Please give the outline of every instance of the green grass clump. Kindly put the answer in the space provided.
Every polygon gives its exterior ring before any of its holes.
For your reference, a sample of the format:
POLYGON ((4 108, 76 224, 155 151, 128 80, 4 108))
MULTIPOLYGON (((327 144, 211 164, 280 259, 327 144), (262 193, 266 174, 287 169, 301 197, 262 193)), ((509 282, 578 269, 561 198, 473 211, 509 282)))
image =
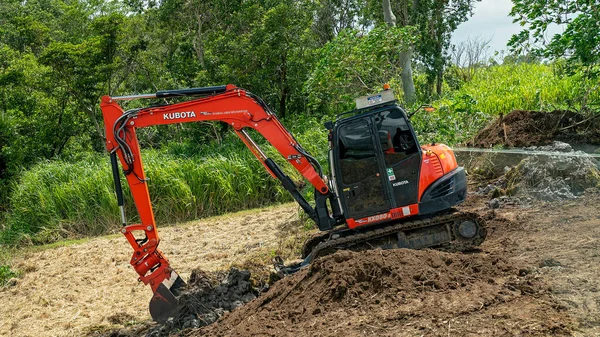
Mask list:
POLYGON ((18 273, 12 270, 10 266, 6 265, 0 265, 0 288, 1 288, 7 285, 9 280, 13 278, 18 276, 18 273))
MULTIPOLYGON (((10 209, 4 230, 0 232, 0 243, 11 244, 41 244, 68 238, 104 234, 118 229, 120 222, 108 156, 97 154, 73 163, 58 161, 42 163, 23 173, 18 182, 14 185, 10 200, 10 209)), ((179 157, 168 153, 151 150, 142 153, 156 220, 160 225, 182 221, 290 200, 288 194, 266 172, 262 166, 248 151, 242 152, 217 153, 210 156, 179 157)), ((130 221, 138 221, 135 217, 137 212, 124 182, 126 199, 126 209, 130 221)))

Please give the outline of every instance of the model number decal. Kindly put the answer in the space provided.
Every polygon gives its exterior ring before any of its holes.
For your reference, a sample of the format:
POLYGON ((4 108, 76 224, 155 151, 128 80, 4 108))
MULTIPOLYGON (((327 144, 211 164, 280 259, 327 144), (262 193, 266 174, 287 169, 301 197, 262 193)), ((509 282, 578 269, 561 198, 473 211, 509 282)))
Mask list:
POLYGON ((355 221, 358 223, 364 224, 373 222, 378 221, 384 220, 392 217, 391 216, 389 213, 382 213, 384 214, 380 214, 357 220, 355 221))
POLYGON ((389 213, 386 213, 377 215, 371 216, 370 215, 367 219, 368 222, 378 221, 387 219, 390 215, 389 213))

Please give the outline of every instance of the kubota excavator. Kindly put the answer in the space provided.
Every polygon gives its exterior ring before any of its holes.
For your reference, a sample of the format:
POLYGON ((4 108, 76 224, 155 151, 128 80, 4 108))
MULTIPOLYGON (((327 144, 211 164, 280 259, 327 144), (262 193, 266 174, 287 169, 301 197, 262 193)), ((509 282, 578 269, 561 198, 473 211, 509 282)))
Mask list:
POLYGON ((160 242, 150 200, 136 129, 156 125, 205 121, 220 121, 228 124, 273 177, 279 180, 322 232, 305 243, 302 263, 286 267, 278 260, 277 267, 282 273, 292 273, 307 265, 317 257, 339 249, 406 248, 418 249, 431 247, 460 252, 481 245, 486 235, 485 223, 474 213, 459 212, 451 207, 465 201, 467 187, 465 170, 458 166, 453 151, 444 144, 420 145, 406 113, 396 102, 392 91, 388 88, 378 94, 357 99, 357 109, 338 115, 336 120, 324 124, 329 131, 329 176, 325 175, 319 163, 295 139, 260 98, 233 85, 176 90, 167 90, 149 94, 113 97, 103 96, 101 104, 106 133, 106 146, 109 151, 117 198, 123 226, 121 230, 134 250, 130 263, 139 275, 139 281, 150 285, 154 294, 150 302, 150 314, 160 324, 177 312, 177 296, 185 284, 158 248, 160 242), (296 185, 271 158, 266 155, 248 133, 249 129, 257 130, 315 189, 315 206, 305 200, 296 185), (140 218, 140 224, 127 224, 123 206, 123 198, 117 157, 121 164, 140 218), (186 97, 199 96, 180 103, 123 110, 116 101, 149 98, 186 97))

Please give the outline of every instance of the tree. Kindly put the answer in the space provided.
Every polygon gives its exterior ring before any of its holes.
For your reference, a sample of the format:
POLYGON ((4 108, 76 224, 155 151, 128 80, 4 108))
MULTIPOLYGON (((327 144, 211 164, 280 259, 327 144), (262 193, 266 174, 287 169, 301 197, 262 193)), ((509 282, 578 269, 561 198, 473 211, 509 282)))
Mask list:
MULTIPOLYGON (((430 96, 434 88, 438 95, 441 94, 443 74, 447 62, 451 35, 461 23, 468 19, 476 2, 481 0, 405 0, 389 1, 385 0, 384 5, 384 14, 386 10, 386 6, 388 2, 392 12, 396 14, 396 25, 402 27, 415 26, 418 33, 416 42, 412 47, 412 54, 409 49, 402 56, 410 56, 419 62, 427 76, 427 96, 430 96)), ((387 23, 385 17, 374 16, 374 20, 379 22, 383 21, 387 23)), ((375 2, 371 1, 371 12, 376 12, 374 8, 375 2)), ((407 61, 406 57, 401 61, 407 61)))
MULTIPOLYGON (((409 45, 399 53, 399 62, 402 69, 401 77, 404 95, 404 100, 409 104, 413 104, 416 100, 416 93, 414 85, 412 67, 413 46, 409 45)), ((383 0, 383 10, 384 20, 389 27, 396 27, 396 18, 391 7, 390 0, 383 0)), ((404 27, 407 27, 407 22, 404 22, 404 27)), ((418 2, 415 0, 413 6, 418 2)))
POLYGON ((470 38, 457 44, 452 47, 450 55, 451 59, 450 62, 457 67, 457 71, 462 81, 467 82, 471 80, 479 67, 485 66, 488 58, 489 44, 492 39, 484 39, 480 37, 476 37, 474 38, 470 38))
POLYGON ((396 80, 403 70, 399 60, 401 52, 414 43, 416 34, 412 27, 388 27, 381 25, 366 33, 355 30, 344 30, 334 39, 321 48, 318 54, 318 61, 305 84, 305 92, 307 93, 312 110, 323 112, 330 115, 354 108, 354 99, 359 96, 370 94, 381 90, 382 83, 390 82, 393 88, 399 84, 396 80))
POLYGON ((600 2, 596 0, 513 0, 513 6, 510 15, 515 17, 514 22, 518 22, 524 28, 519 34, 513 35, 509 42, 509 46, 517 53, 529 53, 551 59, 566 58, 572 65, 579 64, 589 66, 600 63, 600 2), (548 40, 545 35, 551 25, 561 25, 565 27, 564 32, 556 34, 548 40))
POLYGON ((315 1, 313 10, 315 14, 314 15, 313 30, 321 46, 332 40, 345 29, 357 29, 363 31, 368 30, 372 23, 363 13, 367 4, 367 0, 323 0, 319 1, 315 1))

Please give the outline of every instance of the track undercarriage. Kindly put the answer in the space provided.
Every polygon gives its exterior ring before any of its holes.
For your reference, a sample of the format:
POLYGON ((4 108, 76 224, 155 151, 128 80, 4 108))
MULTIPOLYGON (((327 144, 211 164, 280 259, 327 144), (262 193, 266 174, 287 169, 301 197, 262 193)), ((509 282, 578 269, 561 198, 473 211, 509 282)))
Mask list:
POLYGON ((348 229, 334 230, 314 236, 305 243, 303 250, 302 263, 284 267, 280 259, 275 260, 275 268, 284 274, 291 274, 306 266, 318 257, 330 254, 338 250, 348 250, 359 251, 379 248, 384 249, 406 248, 415 249, 433 248, 451 252, 459 252, 471 250, 480 245, 485 239, 487 233, 484 220, 477 213, 452 211, 436 216, 374 227, 360 231, 348 229))

